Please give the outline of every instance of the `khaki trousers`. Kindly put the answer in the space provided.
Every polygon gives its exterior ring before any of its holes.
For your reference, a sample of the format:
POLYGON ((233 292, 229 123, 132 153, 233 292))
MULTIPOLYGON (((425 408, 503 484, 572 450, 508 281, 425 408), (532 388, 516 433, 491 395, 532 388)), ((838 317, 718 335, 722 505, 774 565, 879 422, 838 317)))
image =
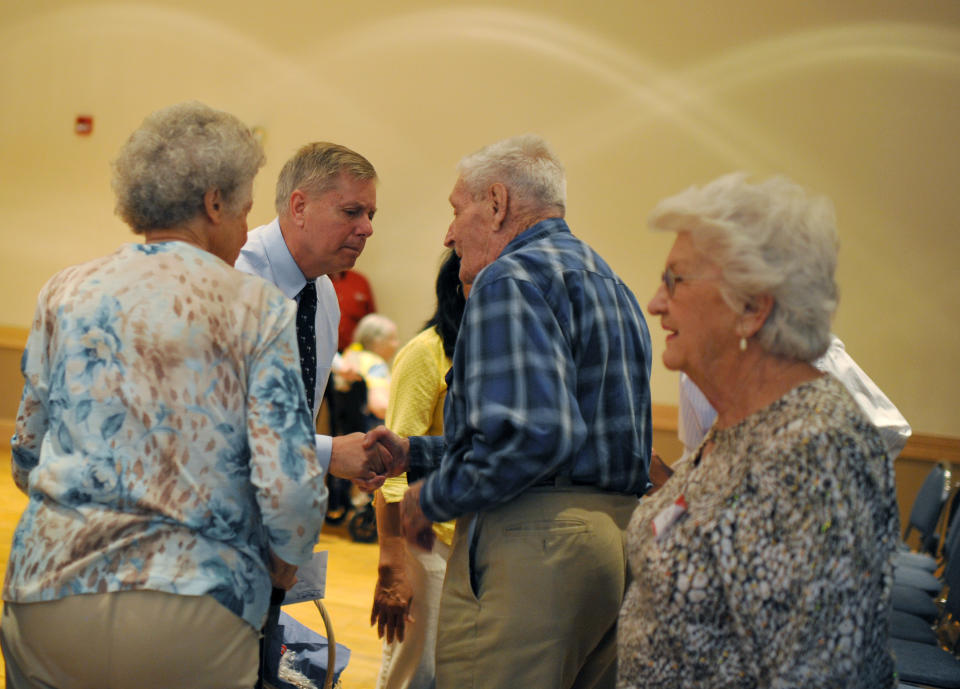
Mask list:
POLYGON ((616 680, 616 622, 627 584, 628 566, 625 551, 625 530, 638 498, 573 486, 534 488, 497 509, 465 517, 458 522, 441 601, 437 656, 437 689, 523 689, 613 688, 616 680), (470 519, 476 520, 471 538, 470 519))
POLYGON ((46 603, 5 603, 0 636, 6 668, 8 689, 161 689, 188 688, 193 689, 252 689, 257 677, 258 636, 252 627, 208 596, 185 596, 149 591, 133 591, 118 593, 77 595, 46 603))

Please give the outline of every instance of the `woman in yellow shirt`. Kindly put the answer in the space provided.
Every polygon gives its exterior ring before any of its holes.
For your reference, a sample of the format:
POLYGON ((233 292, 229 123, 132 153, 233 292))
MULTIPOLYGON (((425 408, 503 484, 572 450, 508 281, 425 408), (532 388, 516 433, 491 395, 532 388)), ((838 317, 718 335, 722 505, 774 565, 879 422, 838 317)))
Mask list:
MULTIPOLYGON (((379 636, 385 640, 377 689, 425 689, 434 687, 436 634, 441 590, 454 529, 453 521, 434 525, 437 538, 431 553, 408 547, 400 531, 399 503, 407 487, 407 476, 403 474, 386 482, 375 498, 380 554, 378 573, 370 624, 377 624, 379 636)), ((442 435, 444 401, 447 389, 445 377, 449 369, 464 307, 466 288, 459 281, 460 259, 450 251, 440 268, 436 283, 437 305, 435 312, 422 331, 398 352, 394 363, 385 425, 401 436, 442 435)))

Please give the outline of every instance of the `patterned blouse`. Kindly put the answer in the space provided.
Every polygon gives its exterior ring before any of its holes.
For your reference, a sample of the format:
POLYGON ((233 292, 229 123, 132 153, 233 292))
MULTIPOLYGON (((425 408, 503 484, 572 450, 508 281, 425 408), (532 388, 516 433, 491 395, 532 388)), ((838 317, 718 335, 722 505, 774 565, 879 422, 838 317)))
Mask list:
POLYGON ((5 601, 29 602, 53 600, 77 594, 147 589, 185 595, 210 595, 254 627, 261 628, 269 602, 268 548, 294 565, 309 559, 322 522, 323 472, 316 460, 311 423, 299 370, 294 303, 262 279, 241 273, 211 254, 181 242, 125 245, 111 255, 61 271, 43 287, 22 363, 25 383, 12 444, 14 480, 30 499, 14 535, 3 594, 5 601))
POLYGON ((892 462, 879 435, 840 383, 828 375, 794 388, 776 402, 726 430, 713 429, 694 455, 657 493, 641 502, 628 527, 628 552, 633 578, 619 616, 619 687, 736 688, 760 687, 882 689, 895 686, 894 667, 888 644, 888 614, 898 522, 892 462), (712 439, 713 449, 701 459, 702 447, 712 439))

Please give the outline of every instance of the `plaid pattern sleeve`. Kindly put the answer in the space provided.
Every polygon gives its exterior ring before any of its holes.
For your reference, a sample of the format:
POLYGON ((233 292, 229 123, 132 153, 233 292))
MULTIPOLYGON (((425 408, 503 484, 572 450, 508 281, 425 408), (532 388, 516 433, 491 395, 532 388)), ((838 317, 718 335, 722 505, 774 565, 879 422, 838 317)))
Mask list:
POLYGON ((573 236, 561 218, 541 222, 515 238, 496 261, 481 272, 471 292, 456 349, 445 414, 445 450, 438 469, 427 478, 420 501, 426 515, 435 520, 445 520, 510 500, 537 482, 558 475, 568 475, 572 481, 624 493, 642 493, 646 488, 651 435, 649 386, 650 340, 640 308, 631 292, 594 251, 573 236))

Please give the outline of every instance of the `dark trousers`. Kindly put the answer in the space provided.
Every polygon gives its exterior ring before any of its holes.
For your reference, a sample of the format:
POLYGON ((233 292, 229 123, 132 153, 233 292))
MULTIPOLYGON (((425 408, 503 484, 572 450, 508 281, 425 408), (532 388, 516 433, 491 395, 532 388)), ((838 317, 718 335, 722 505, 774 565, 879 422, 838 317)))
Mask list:
POLYGON ((263 628, 263 633, 260 639, 258 677, 255 689, 264 689, 266 677, 275 675, 277 668, 272 668, 271 673, 267 673, 266 661, 270 643, 277 627, 282 603, 286 593, 285 589, 273 588, 271 592, 270 606, 268 610, 268 616, 263 628))

